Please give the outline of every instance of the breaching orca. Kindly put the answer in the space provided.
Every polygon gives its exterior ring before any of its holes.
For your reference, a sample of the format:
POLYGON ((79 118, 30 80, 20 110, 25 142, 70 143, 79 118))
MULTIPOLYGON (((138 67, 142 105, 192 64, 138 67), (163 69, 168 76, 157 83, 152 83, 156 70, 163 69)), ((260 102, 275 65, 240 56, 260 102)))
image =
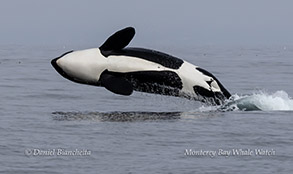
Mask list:
POLYGON ((222 104, 224 100, 229 98, 231 95, 217 79, 217 78, 207 71, 180 59, 164 53, 152 50, 140 48, 125 48, 135 35, 135 29, 130 26, 115 33, 107 39, 103 45, 98 48, 94 48, 80 51, 70 51, 51 61, 51 63, 58 73, 70 80, 78 83, 104 87, 115 94, 126 95, 131 95, 134 90, 136 91, 181 97, 198 100, 211 104, 222 104))

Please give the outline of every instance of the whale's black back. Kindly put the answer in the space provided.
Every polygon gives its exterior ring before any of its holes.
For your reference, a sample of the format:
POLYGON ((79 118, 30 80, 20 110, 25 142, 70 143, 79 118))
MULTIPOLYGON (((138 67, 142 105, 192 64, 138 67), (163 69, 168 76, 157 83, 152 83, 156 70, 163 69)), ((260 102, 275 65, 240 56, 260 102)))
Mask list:
POLYGON ((118 55, 130 56, 135 58, 139 58, 147 60, 153 62, 157 63, 168 68, 177 69, 179 69, 184 62, 184 61, 180 59, 170 55, 157 51, 148 49, 140 48, 135 48, 129 47, 131 48, 125 48, 120 50, 102 51, 102 54, 107 57, 113 55, 120 56, 118 55))

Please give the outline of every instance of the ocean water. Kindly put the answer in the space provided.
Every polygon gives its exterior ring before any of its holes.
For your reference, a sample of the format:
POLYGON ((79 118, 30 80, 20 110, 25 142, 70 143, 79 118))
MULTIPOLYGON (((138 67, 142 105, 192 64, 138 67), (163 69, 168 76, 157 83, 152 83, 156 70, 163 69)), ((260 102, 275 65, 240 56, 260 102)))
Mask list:
POLYGON ((1 97, 0 112, 0 173, 51 173, 184 173, 267 173, 292 173, 293 149, 293 86, 292 82, 293 70, 293 46, 197 46, 181 47, 157 45, 153 48, 179 57, 203 68, 214 74, 233 95, 233 99, 229 101, 223 106, 216 107, 203 105, 199 102, 179 98, 140 93, 136 92, 129 97, 116 95, 103 88, 76 84, 63 78, 51 67, 50 60, 69 50, 88 48, 84 46, 42 46, 0 45, 0 93, 1 97), (259 109, 248 109, 252 105, 259 109))

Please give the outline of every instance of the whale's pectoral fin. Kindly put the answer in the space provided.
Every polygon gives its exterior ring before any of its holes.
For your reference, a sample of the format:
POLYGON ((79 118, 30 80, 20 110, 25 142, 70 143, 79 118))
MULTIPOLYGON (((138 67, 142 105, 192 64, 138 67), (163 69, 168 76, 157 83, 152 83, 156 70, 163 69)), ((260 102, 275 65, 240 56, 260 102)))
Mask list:
POLYGON ((117 77, 113 75, 109 74, 102 74, 100 78, 100 79, 102 86, 103 86, 110 91, 116 94, 125 95, 131 95, 133 91, 133 88, 131 83, 124 78, 122 77, 117 77))
POLYGON ((103 51, 119 50, 122 49, 128 45, 134 36, 135 34, 135 29, 132 27, 128 27, 126 28, 121 30, 115 33, 108 38, 102 46, 100 46, 100 49, 103 51))

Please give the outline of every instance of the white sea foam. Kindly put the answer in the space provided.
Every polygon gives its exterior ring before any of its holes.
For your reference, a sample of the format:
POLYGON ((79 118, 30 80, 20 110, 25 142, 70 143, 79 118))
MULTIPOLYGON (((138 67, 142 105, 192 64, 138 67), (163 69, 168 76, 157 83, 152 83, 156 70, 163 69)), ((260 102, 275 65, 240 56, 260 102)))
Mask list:
POLYGON ((238 105, 241 104, 243 104, 243 106, 247 105, 249 108, 249 105, 254 106, 255 106, 261 110, 265 111, 280 110, 293 110, 293 99, 289 97, 289 95, 284 91, 278 91, 272 94, 270 94, 260 91, 262 92, 254 93, 253 95, 249 96, 241 96, 240 99, 234 101, 237 103, 239 102, 237 101, 241 101, 237 105, 240 110, 241 108, 240 109, 238 105))
POLYGON ((263 111, 289 111, 293 110, 293 99, 284 91, 277 91, 274 93, 270 94, 266 92, 260 91, 249 95, 243 95, 235 94, 224 104, 220 106, 203 106, 198 109, 199 111, 203 112, 220 110, 221 111, 233 111, 237 110, 250 111, 262 110, 263 111))

